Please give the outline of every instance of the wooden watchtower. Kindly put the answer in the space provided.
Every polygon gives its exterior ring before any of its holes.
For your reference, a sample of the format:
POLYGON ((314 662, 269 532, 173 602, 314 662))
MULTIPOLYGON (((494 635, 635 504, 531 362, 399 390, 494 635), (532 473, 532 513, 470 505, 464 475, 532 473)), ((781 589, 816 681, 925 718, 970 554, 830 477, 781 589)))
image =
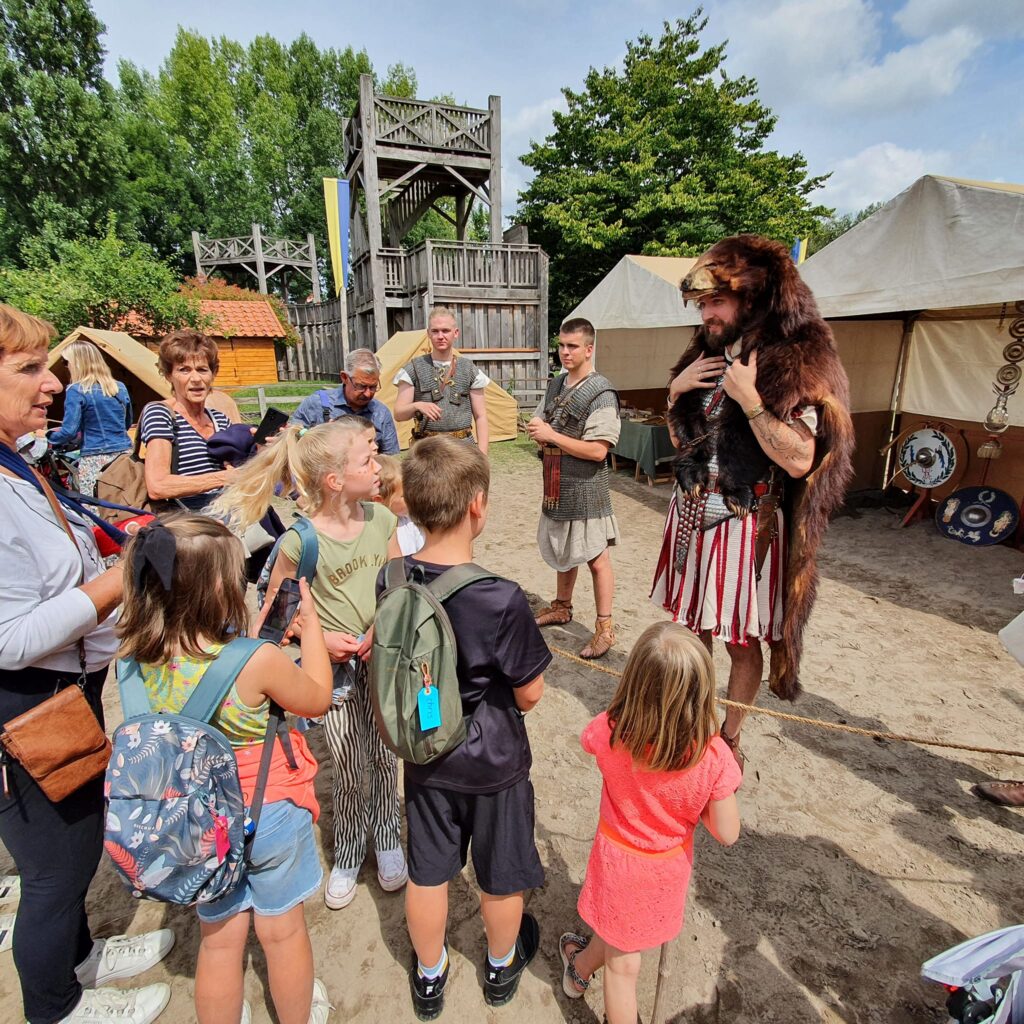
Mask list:
POLYGON ((461 349, 478 349, 473 361, 502 364, 494 379, 546 376, 547 258, 539 246, 509 243, 502 240, 500 98, 492 95, 485 110, 374 94, 372 76, 360 77, 359 107, 345 127, 346 175, 350 184, 351 279, 348 294, 350 345, 380 348, 394 331, 425 327, 428 308, 439 303, 451 308, 461 329, 461 349), (432 208, 454 225, 456 240, 427 240, 410 251, 401 245, 413 227, 432 208), (489 242, 465 241, 473 206, 478 202, 489 208, 489 242), (438 205, 445 197, 454 201, 447 210, 438 205))

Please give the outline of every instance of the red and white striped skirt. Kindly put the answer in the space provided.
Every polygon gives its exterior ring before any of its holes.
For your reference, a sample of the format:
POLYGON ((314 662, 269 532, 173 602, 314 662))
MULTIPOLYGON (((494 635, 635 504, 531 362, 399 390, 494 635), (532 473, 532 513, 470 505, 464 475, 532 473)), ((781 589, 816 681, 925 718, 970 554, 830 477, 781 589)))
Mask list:
POLYGON ((751 514, 739 519, 732 517, 707 530, 693 532, 682 573, 676 569, 676 541, 678 518, 676 488, 670 505, 651 594, 652 601, 671 613, 674 621, 682 623, 695 632, 709 631, 727 643, 745 645, 754 639, 773 642, 781 639, 783 612, 783 573, 785 545, 781 510, 777 511, 776 536, 770 546, 758 582, 755 571, 756 516, 751 514))

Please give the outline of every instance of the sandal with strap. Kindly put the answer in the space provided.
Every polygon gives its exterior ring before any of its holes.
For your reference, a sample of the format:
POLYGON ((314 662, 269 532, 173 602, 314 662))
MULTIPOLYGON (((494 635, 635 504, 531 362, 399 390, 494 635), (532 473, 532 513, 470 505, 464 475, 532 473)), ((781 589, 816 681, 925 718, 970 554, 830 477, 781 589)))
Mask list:
POLYGON ((745 757, 740 748, 740 742, 739 733, 735 736, 730 738, 726 733, 723 726, 720 730, 719 734, 721 738, 730 749, 736 761, 742 775, 744 771, 745 761, 745 757))
POLYGON ((535 614, 535 621, 538 626, 561 625, 569 623, 573 617, 573 606, 570 602, 555 598, 551 604, 539 609, 535 614))
POLYGON ((571 932, 566 932, 561 935, 559 942, 559 949, 563 967, 562 985, 564 993, 571 999, 577 999, 582 998, 591 983, 581 978, 575 968, 575 961, 580 952, 588 946, 590 939, 571 932), (572 954, 565 953, 565 947, 568 942, 578 947, 572 954))
POLYGON ((616 636, 611 616, 599 616, 596 621, 594 634, 589 642, 579 653, 579 657, 590 660, 596 659, 604 656, 616 642, 616 636))

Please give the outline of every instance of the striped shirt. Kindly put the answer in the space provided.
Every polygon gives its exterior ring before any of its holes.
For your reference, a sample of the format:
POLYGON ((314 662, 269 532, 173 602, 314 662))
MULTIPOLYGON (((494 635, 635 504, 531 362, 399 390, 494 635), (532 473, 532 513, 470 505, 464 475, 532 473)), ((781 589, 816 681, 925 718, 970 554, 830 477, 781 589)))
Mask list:
MULTIPOLYGON (((188 476, 222 471, 223 466, 213 460, 210 455, 207 442, 179 412, 173 412, 174 420, 172 425, 172 412, 164 403, 151 403, 145 408, 139 426, 142 442, 148 445, 152 440, 167 440, 175 447, 177 459, 176 474, 188 476)), ((206 505, 219 492, 215 489, 202 494, 179 499, 187 506, 198 509, 206 505)), ((230 419, 218 410, 206 409, 217 431, 230 427, 230 419)))

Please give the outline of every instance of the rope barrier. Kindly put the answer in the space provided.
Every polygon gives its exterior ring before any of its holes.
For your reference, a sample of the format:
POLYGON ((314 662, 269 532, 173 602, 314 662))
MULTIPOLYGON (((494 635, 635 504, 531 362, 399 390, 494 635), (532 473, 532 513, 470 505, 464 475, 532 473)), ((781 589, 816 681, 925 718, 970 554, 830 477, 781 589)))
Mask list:
MULTIPOLYGON (((716 698, 717 703, 727 707, 737 708, 747 712, 828 730, 863 736, 879 740, 908 742, 918 745, 970 752, 1024 758, 1024 751, 976 746, 863 728, 801 716, 738 702, 723 698, 716 698)), ((587 668, 599 671, 617 678, 621 678, 621 672, 583 658, 549 643, 549 649, 563 658, 587 668)))

